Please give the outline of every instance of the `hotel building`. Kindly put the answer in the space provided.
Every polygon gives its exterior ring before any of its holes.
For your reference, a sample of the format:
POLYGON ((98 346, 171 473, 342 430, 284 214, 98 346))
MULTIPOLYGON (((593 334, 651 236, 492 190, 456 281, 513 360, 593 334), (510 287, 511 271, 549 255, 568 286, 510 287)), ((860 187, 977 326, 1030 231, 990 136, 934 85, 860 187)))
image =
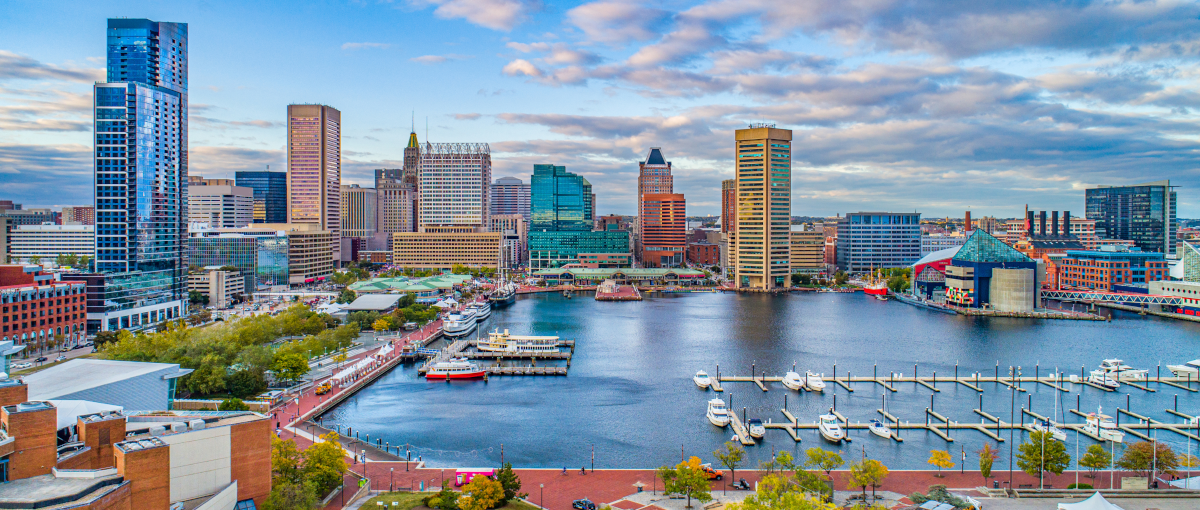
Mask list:
POLYGON ((487 228, 490 202, 491 164, 490 149, 487 143, 442 143, 432 144, 427 142, 421 149, 418 166, 419 214, 420 232, 481 232, 487 228))
MULTIPOLYGON (((13 262, 31 262, 36 257, 40 263, 52 263, 60 255, 75 255, 79 257, 92 257, 95 249, 94 231, 96 226, 74 224, 72 225, 21 225, 12 227, 7 234, 8 258, 13 262)), ((4 232, 0 232, 0 237, 4 237, 4 232)))
POLYGON ((639 222, 642 227, 640 260, 644 267, 676 267, 683 263, 687 253, 686 206, 684 194, 668 194, 648 193, 640 196, 640 205, 639 222))
POLYGON ((189 241, 189 260, 191 264, 203 267, 212 266, 236 266, 245 279, 245 289, 249 295, 259 286, 273 287, 305 284, 322 280, 333 272, 334 259, 328 248, 334 238, 332 233, 312 224, 256 224, 241 229, 192 229, 189 241))

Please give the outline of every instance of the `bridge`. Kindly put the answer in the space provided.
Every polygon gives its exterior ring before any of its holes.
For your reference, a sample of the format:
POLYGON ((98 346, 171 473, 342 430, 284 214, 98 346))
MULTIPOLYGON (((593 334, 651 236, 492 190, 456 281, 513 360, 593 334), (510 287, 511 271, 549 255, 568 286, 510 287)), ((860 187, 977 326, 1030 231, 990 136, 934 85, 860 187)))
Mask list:
POLYGON ((1139 305, 1188 305, 1195 306, 1200 304, 1200 300, 1175 296, 1143 294, 1087 291, 1041 290, 1042 299, 1053 299, 1063 301, 1086 302, 1102 302, 1139 305))

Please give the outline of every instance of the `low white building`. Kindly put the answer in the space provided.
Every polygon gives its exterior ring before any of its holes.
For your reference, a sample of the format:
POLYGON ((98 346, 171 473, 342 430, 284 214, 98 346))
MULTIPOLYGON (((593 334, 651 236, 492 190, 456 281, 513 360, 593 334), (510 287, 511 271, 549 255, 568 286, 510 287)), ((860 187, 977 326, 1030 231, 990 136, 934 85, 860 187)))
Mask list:
POLYGON ((206 223, 215 228, 235 228, 246 227, 252 222, 254 202, 252 188, 226 185, 207 185, 205 186, 190 186, 188 190, 188 209, 189 223, 206 223))
POLYGON ((95 227, 91 225, 69 225, 44 224, 40 225, 16 225, 8 234, 8 255, 12 263, 32 263, 31 259, 37 257, 42 264, 53 263, 59 255, 93 256, 95 251, 95 227))
POLYGON ((967 236, 959 234, 930 234, 921 236, 921 253, 922 257, 931 253, 950 248, 962 246, 966 243, 967 236))

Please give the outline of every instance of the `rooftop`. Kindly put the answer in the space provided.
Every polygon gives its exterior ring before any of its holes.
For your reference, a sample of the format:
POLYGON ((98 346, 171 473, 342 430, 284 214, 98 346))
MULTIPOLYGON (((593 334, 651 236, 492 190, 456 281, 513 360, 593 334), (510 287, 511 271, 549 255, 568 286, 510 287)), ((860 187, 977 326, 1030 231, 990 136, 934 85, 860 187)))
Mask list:
POLYGON ((160 371, 167 371, 163 378, 173 378, 185 376, 193 370, 180 368, 178 364, 172 364, 91 359, 74 359, 61 364, 23 377, 29 389, 29 400, 49 400, 92 388, 130 379, 160 371))
MULTIPOLYGON (((15 480, 0 484, 0 508, 55 508, 68 507, 72 505, 45 505, 45 503, 55 500, 65 503, 74 502, 89 496, 97 496, 111 490, 123 482, 123 477, 118 474, 115 469, 97 471, 97 477, 60 477, 50 474, 15 480)), ((61 473, 68 473, 73 470, 62 470, 61 473)))
POLYGON ((382 311, 390 309, 396 306, 401 297, 401 294, 364 294, 342 309, 349 311, 357 311, 361 310, 372 311, 382 311))
POLYGON ((678 276, 704 276, 702 271, 684 268, 555 268, 538 270, 532 274, 535 276, 560 275, 564 273, 569 273, 575 276, 606 276, 620 273, 629 277, 645 277, 664 276, 668 274, 674 274, 678 276))

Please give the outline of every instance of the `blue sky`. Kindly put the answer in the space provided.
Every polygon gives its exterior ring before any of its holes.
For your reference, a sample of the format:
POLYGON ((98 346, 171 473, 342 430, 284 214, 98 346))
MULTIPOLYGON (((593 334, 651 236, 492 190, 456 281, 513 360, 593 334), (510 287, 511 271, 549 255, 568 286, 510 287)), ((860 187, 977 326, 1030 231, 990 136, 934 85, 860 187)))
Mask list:
POLYGON ((103 79, 105 19, 114 16, 189 23, 191 174, 222 178, 244 169, 284 170, 284 120, 287 103, 325 103, 342 110, 344 182, 371 185, 373 168, 399 167, 414 111, 419 137, 436 142, 489 142, 493 150, 494 176, 528 177, 534 163, 556 163, 587 176, 597 188, 599 213, 634 214, 637 162, 655 145, 675 164, 676 191, 686 193, 690 214, 718 214, 720 180, 732 177, 732 131, 751 122, 767 121, 794 130, 793 215, 827 215, 863 210, 921 211, 925 216, 1020 215, 1024 205, 1083 213, 1083 188, 1169 179, 1179 186, 1180 217, 1200 217, 1200 124, 1200 4, 1179 1, 1015 2, 862 0, 777 2, 768 0, 539 2, 535 0, 399 0, 392 2, 40 2, 7 0, 0 26, 0 194, 31 207, 91 204, 91 82, 103 79))

